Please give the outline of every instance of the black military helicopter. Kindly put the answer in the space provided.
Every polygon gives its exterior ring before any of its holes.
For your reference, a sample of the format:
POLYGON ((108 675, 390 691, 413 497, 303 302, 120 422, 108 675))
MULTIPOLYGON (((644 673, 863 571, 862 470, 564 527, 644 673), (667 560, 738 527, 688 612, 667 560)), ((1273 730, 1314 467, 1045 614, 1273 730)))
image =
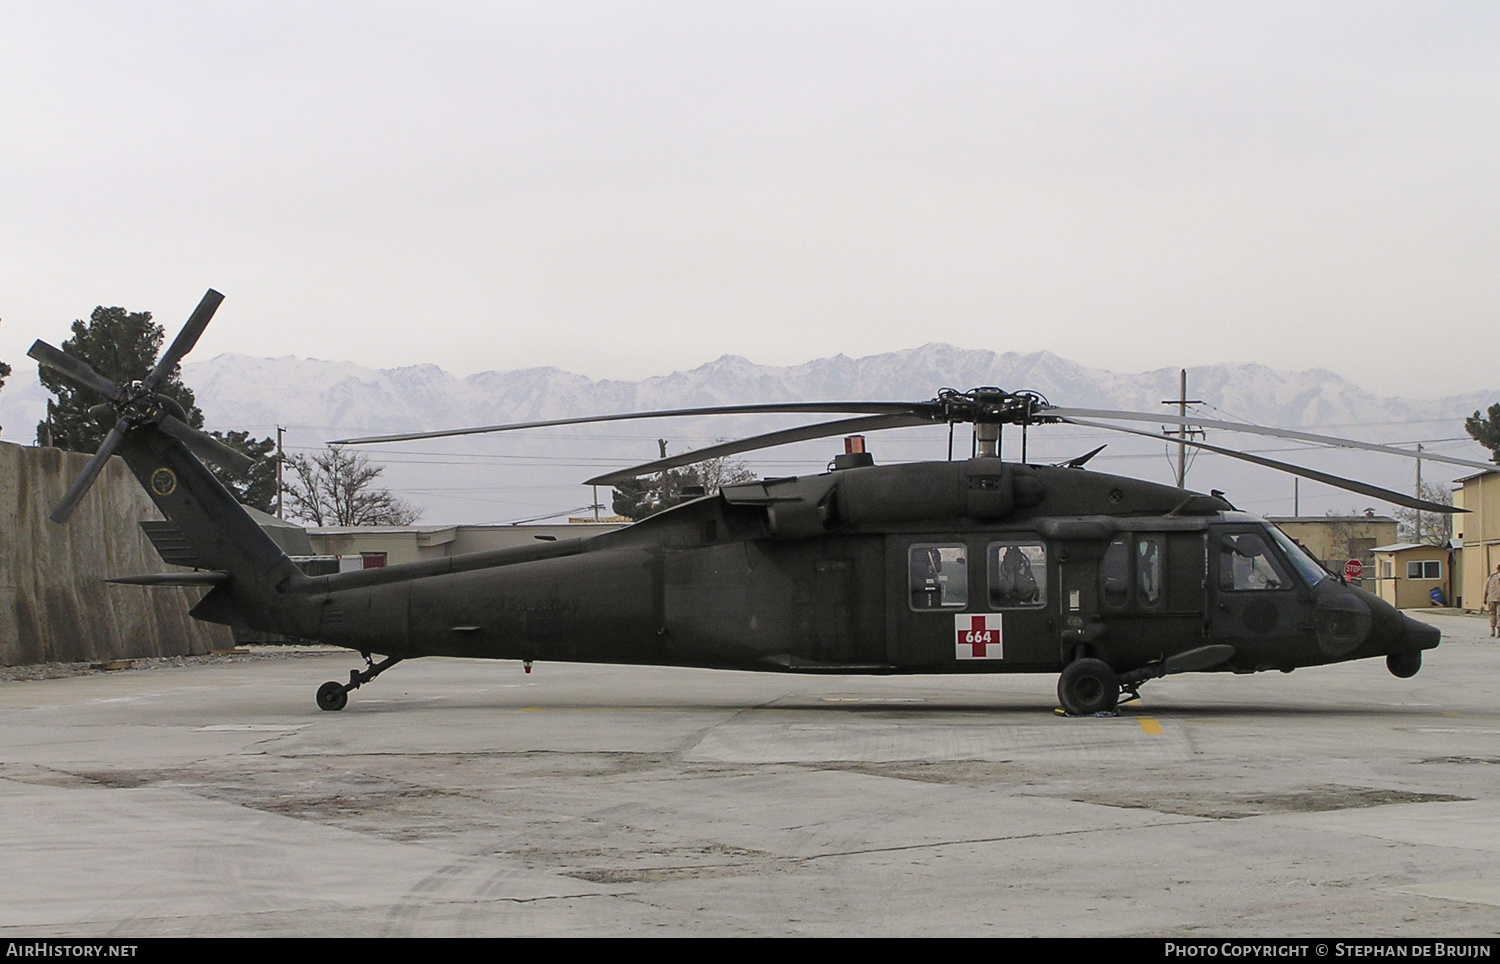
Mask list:
MULTIPOLYGON (((765 404, 607 415, 348 441, 368 442, 665 416, 744 413, 842 413, 853 417, 774 432, 611 472, 584 483, 604 485, 705 459, 786 443, 904 426, 974 424, 970 459, 879 466, 856 444, 820 475, 747 482, 689 500, 616 532, 335 575, 308 576, 279 549, 196 457, 234 465, 244 457, 185 424, 180 408, 154 390, 195 344, 223 297, 211 289, 152 372, 141 382, 119 386, 40 340, 28 354, 107 399, 94 413, 113 428, 50 517, 63 524, 112 454, 121 455, 168 520, 147 530, 165 560, 193 571, 115 579, 128 584, 208 586, 190 615, 203 620, 333 643, 362 653, 367 668, 318 688, 317 703, 323 710, 342 710, 351 692, 406 658, 430 656, 668 665, 810 673, 1059 673, 1058 700, 1074 716, 1110 711, 1148 680, 1186 671, 1257 672, 1383 656, 1395 676, 1412 677, 1441 634, 1328 572, 1277 528, 1212 495, 1085 470, 1090 454, 1057 466, 1004 462, 997 455, 1002 426, 1063 422, 1117 428, 1099 420, 1189 423, 1410 455, 1406 450, 1305 433, 1150 414, 1052 407, 1038 394, 995 389, 945 390, 929 401, 765 404)), ((1426 511, 1451 512, 1453 508, 1302 467, 1188 440, 1189 444, 1426 511)), ((1480 463, 1423 453, 1424 457, 1484 468, 1480 463)))

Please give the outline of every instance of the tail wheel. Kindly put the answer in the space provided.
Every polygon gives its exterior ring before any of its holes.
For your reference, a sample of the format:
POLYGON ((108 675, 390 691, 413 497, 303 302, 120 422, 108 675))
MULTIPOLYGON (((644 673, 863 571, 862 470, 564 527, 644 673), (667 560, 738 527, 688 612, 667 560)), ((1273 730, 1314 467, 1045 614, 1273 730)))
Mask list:
POLYGON ((1058 683, 1058 698, 1064 710, 1071 715, 1086 716, 1109 711, 1116 707, 1119 697, 1119 680, 1113 670, 1101 660, 1090 658, 1075 660, 1064 668, 1058 683))
POLYGON ((335 681, 329 681, 320 686, 316 695, 316 701, 319 708, 325 711, 340 711, 347 705, 348 695, 344 685, 335 681))

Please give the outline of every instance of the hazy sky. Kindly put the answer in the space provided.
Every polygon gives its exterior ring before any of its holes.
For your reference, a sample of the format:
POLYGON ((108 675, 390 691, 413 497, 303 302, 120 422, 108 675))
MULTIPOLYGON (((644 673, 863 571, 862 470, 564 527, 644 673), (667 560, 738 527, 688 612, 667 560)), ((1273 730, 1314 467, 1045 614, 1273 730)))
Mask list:
POLYGON ((457 373, 551 364, 593 376, 634 378, 693 366, 727 352, 782 365, 840 352, 856 356, 940 341, 999 351, 1049 350, 1091 365, 1126 371, 1233 360, 1332 369, 1381 394, 1432 395, 1494 387, 1500 282, 1500 3, 703 3, 304 3, 2 3, 0 12, 0 358, 18 365, 34 336, 57 341, 98 303, 150 310, 173 332, 209 285, 229 295, 197 357, 224 351, 346 359, 382 367, 431 361, 457 373))

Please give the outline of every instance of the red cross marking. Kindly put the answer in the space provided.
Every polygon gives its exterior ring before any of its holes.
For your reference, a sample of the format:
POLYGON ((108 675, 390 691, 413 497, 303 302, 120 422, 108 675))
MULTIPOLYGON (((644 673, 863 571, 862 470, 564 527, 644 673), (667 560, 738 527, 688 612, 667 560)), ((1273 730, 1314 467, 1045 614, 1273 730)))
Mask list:
POLYGON ((970 631, 958 630, 958 643, 971 645, 973 658, 987 658, 987 645, 998 642, 998 630, 987 629, 985 617, 981 616, 972 616, 970 631))

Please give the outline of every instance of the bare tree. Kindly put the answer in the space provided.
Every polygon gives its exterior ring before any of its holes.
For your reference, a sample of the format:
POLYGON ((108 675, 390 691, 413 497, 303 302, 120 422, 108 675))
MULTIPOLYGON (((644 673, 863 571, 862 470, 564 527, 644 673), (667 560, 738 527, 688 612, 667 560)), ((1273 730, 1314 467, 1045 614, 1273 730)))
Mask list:
POLYGON ((704 490, 704 494, 716 494, 724 486, 754 480, 757 476, 743 461, 730 457, 721 457, 704 461, 684 469, 683 485, 700 485, 704 490))
POLYGON ((616 513, 634 520, 642 519, 677 504, 683 500, 683 489, 700 485, 705 495, 715 495, 723 486, 753 480, 755 475, 744 462, 727 456, 708 460, 655 475, 624 480, 614 486, 613 508, 616 513))
MULTIPOLYGON (((1394 514, 1398 522, 1401 537, 1428 545, 1447 546, 1452 538, 1452 515, 1409 509, 1397 509, 1394 514)), ((1422 482, 1419 497, 1427 501, 1452 506, 1452 493, 1445 485, 1422 482)))
POLYGON ((376 487, 375 483, 384 467, 371 464, 366 456, 347 453, 335 446, 311 457, 300 455, 287 459, 293 475, 288 484, 286 495, 288 511, 294 516, 318 526, 410 525, 420 516, 421 509, 403 502, 386 489, 376 487))

